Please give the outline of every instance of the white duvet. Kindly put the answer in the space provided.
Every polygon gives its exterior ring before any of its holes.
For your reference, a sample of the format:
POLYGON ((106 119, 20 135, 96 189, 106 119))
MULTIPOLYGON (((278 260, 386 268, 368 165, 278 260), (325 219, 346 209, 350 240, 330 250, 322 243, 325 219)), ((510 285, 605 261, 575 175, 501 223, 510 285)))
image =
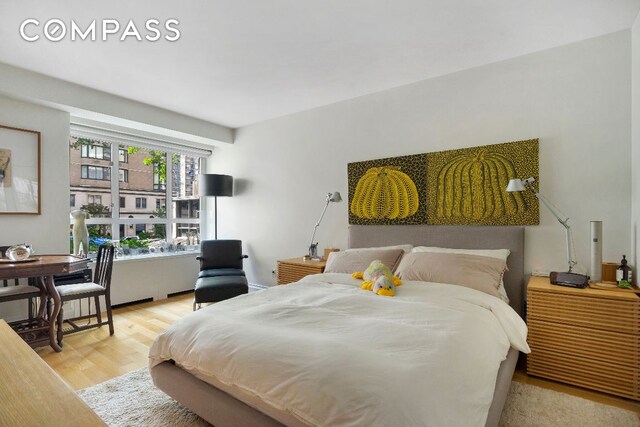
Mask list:
POLYGON ((395 297, 383 297, 357 288, 360 282, 345 274, 322 274, 308 277, 296 284, 276 287, 224 301, 200 310, 176 322, 156 339, 150 350, 150 365, 154 366, 166 360, 174 360, 179 366, 205 381, 235 387, 280 411, 285 411, 308 424, 326 426, 484 426, 493 395, 497 372, 510 347, 529 353, 526 324, 506 303, 492 296, 460 286, 420 282, 406 282, 398 289, 395 297))

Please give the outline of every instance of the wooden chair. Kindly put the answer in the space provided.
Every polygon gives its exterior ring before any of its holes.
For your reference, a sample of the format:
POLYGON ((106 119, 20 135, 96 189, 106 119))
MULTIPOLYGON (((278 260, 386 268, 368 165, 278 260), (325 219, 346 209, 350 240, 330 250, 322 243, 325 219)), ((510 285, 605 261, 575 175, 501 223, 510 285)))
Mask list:
POLYGON ((89 314, 68 319, 64 319, 63 311, 61 308, 58 318, 58 329, 57 334, 58 342, 61 343, 63 334, 67 334, 101 326, 108 322, 110 335, 114 335, 114 330, 111 305, 110 290, 114 252, 114 247, 109 245, 101 245, 98 250, 94 274, 94 282, 63 285, 56 287, 63 302, 94 297, 96 312, 95 314, 89 314), (100 295, 105 297, 107 316, 107 322, 103 322, 100 307, 100 295), (76 325, 76 321, 95 318, 97 323, 84 325, 76 325), (67 322, 73 329, 63 331, 63 322, 67 322))
MULTIPOLYGON (((35 279, 29 279, 28 285, 21 285, 18 279, 3 279, 0 289, 0 303, 5 302, 21 300, 28 300, 28 319, 35 319, 34 304, 34 299, 40 297, 43 302, 46 298, 46 294, 44 290, 44 285, 39 288, 35 286, 35 279)), ((0 246, 0 258, 4 257, 5 252, 11 246, 0 246)))

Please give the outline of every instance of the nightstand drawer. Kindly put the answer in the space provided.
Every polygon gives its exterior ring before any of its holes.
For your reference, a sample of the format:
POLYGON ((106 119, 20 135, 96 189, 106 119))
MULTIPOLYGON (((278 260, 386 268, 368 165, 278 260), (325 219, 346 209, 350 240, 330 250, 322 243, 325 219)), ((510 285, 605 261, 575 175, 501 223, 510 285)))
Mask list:
POLYGON ((587 359, 574 355, 569 355, 540 348, 533 348, 527 359, 527 373, 588 388, 618 395, 638 400, 640 396, 640 390, 638 389, 639 371, 638 367, 613 364, 607 362, 587 359))
POLYGON ((528 310, 527 317, 533 320, 542 320, 615 332, 631 334, 640 334, 640 304, 636 301, 625 301, 589 296, 569 295, 529 290, 527 301, 528 310))
POLYGON ((529 331, 528 341, 534 352, 544 351, 561 354, 565 357, 600 361, 610 365, 618 365, 636 367, 640 365, 640 335, 634 335, 588 328, 558 323, 529 319, 528 324, 529 331))

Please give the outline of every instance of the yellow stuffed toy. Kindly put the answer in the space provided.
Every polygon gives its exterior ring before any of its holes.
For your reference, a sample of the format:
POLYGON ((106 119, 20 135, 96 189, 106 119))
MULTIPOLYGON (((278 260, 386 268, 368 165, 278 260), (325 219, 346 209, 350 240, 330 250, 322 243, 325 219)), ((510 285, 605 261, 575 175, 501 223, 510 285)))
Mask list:
POLYGON ((390 269, 380 261, 378 260, 372 262, 364 272, 356 272, 352 274, 352 277, 358 279, 364 279, 364 280, 360 287, 365 290, 370 290, 378 295, 389 296, 395 296, 395 287, 402 284, 401 280, 397 277, 393 275, 390 269))

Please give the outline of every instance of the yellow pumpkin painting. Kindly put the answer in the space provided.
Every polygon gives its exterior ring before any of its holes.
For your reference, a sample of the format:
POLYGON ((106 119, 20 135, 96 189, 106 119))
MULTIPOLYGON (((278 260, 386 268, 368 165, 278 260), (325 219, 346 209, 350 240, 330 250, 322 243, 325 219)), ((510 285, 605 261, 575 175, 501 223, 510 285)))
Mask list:
POLYGON ((538 139, 431 153, 427 155, 428 184, 427 195, 427 215, 429 224, 530 225, 539 223, 539 204, 534 195, 529 192, 507 193, 506 188, 510 179, 534 176, 539 183, 538 168, 538 139))
POLYGON ((426 154, 420 154, 384 159, 348 163, 349 201, 349 223, 354 224, 424 224, 426 220, 426 197, 427 185, 426 154))
POLYGON ((534 225, 539 223, 539 202, 531 192, 507 193, 506 189, 509 179, 535 177, 535 187, 540 181, 539 172, 538 139, 521 141, 390 158, 349 163, 347 167, 349 190, 349 224, 375 224, 494 225, 534 225))
POLYGON ((402 219, 415 214, 418 209, 419 201, 416 186, 409 176, 393 166, 371 167, 359 180, 356 186, 355 193, 351 201, 350 209, 353 214, 360 218, 373 219, 380 219, 384 218, 393 219, 402 219))
POLYGON ((477 219, 489 217, 498 218, 506 215, 513 215, 524 211, 525 205, 522 193, 507 193, 505 190, 510 179, 518 177, 511 161, 506 156, 481 149, 474 154, 456 156, 441 169, 438 175, 437 215, 441 218, 462 217, 477 219))

